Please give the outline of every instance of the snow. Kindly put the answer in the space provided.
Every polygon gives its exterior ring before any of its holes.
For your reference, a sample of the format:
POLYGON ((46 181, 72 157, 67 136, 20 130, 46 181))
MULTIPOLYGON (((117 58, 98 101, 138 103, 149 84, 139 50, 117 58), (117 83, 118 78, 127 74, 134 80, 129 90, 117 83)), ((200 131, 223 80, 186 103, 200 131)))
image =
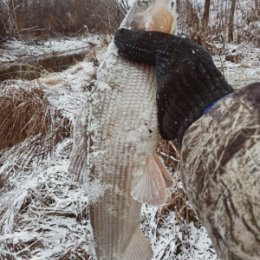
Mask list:
POLYGON ((188 224, 180 221, 176 215, 174 211, 169 212, 168 216, 164 216, 158 224, 158 212, 160 212, 160 209, 153 207, 145 205, 143 208, 142 217, 145 222, 144 222, 142 226, 144 231, 146 235, 149 239, 152 244, 154 255, 152 260, 165 259, 174 259, 181 260, 185 259, 204 260, 217 260, 214 249, 212 247, 210 240, 207 235, 207 232, 203 226, 195 227, 193 223, 188 224))
MULTIPOLYGON (((21 256, 21 259, 56 259, 70 251, 76 250, 77 245, 85 245, 80 250, 88 250, 88 244, 94 243, 85 236, 89 236, 90 232, 87 220, 83 220, 79 215, 84 214, 87 199, 78 184, 73 181, 72 177, 68 172, 69 158, 68 153, 72 145, 72 139, 66 139, 56 147, 52 156, 38 164, 34 162, 32 167, 28 171, 22 172, 18 183, 13 176, 12 181, 13 186, 11 190, 2 190, 0 203, 2 208, 7 209, 4 215, 1 215, 1 220, 0 225, 2 234, 0 244, 0 259, 6 259, 11 256, 21 256), (28 252, 22 256, 21 250, 14 249, 20 244, 28 245, 28 252), (24 205, 28 199, 28 205, 24 205)), ((4 164, 9 164, 8 159, 4 164)))
POLYGON ((76 65, 69 69, 60 73, 53 73, 41 79, 34 80, 35 85, 39 84, 47 89, 49 102, 64 114, 71 121, 75 120, 75 115, 79 113, 79 109, 81 108, 82 104, 86 98, 86 94, 84 88, 91 83, 95 84, 92 81, 93 76, 96 72, 93 62, 84 61, 76 64, 76 65), (70 93, 73 92, 73 95, 70 93))
MULTIPOLYGON (((10 148, 0 154, 0 177, 8 179, 8 184, 0 189, 0 228, 1 232, 0 249, 0 259, 32 259, 36 260, 55 259, 65 259, 65 255, 70 255, 71 259, 82 259, 90 254, 93 243, 91 236, 91 228, 86 214, 87 198, 79 184, 73 180, 73 176, 67 171, 70 162, 69 157, 73 142, 72 135, 55 146, 53 151, 42 160, 38 160, 37 153, 32 156, 30 147, 32 140, 26 140, 15 147, 10 148)), ((76 117, 86 97, 86 90, 93 84, 93 79, 97 69, 91 61, 85 60, 60 73, 51 73, 42 78, 31 81, 16 81, 4 82, 10 86, 33 88, 40 86, 46 94, 51 108, 59 111, 74 125, 76 117)), ((60 46, 60 50, 67 48, 67 42, 64 41, 65 46, 60 46)), ((80 46, 81 42, 73 46, 80 46)), ((38 51, 36 46, 34 53, 38 51)))
POLYGON ((224 55, 218 56, 214 56, 214 61, 217 67, 222 71, 224 75, 234 88, 240 88, 244 86, 253 82, 260 81, 260 52, 259 48, 254 47, 252 44, 242 43, 238 45, 232 44, 227 44, 225 50, 224 55), (241 56, 240 60, 235 62, 227 61, 225 57, 230 54, 241 56))
POLYGON ((38 56, 43 55, 47 53, 61 53, 65 52, 67 53, 71 51, 76 52, 74 51, 87 48, 91 45, 96 45, 100 43, 101 37, 97 35, 93 35, 89 37, 71 37, 67 38, 51 39, 51 38, 46 41, 38 42, 24 42, 16 40, 9 40, 1 45, 0 52, 0 62, 12 62, 18 60, 21 56, 25 55, 34 56, 38 56), (8 54, 6 51, 3 50, 8 50, 8 54))
MULTIPOLYGON (((41 160, 37 157, 37 148, 33 157, 30 147, 34 139, 27 139, 23 142, 15 146, 0 152, 0 185, 2 180, 8 180, 0 189, 0 259, 13 260, 49 260, 84 259, 95 260, 92 256, 94 245, 87 207, 89 203, 95 201, 96 197, 88 198, 84 193, 82 186, 75 181, 68 169, 73 141, 72 133, 54 147, 53 151, 49 153, 41 160)), ((144 205, 141 216, 141 227, 152 246, 154 253, 153 260, 168 260, 172 259, 181 260, 218 260, 206 231, 204 227, 198 223, 188 222, 172 210, 165 211, 165 206, 155 207, 144 205)), ((45 93, 52 108, 60 111, 74 126, 76 122, 76 118, 92 86, 96 81, 95 76, 97 68, 89 56, 85 60, 59 73, 50 73, 36 80, 30 81, 13 80, 5 83, 18 88, 23 87, 31 88, 41 86, 45 93)), ((239 45, 230 44, 226 45, 224 55, 214 57, 215 63, 224 74, 230 83, 237 88, 260 79, 260 54, 258 49, 249 44, 243 43, 239 45), (230 54, 243 54, 238 62, 225 61, 225 57, 230 54)), ((76 48, 88 48, 91 42, 99 46, 100 42, 97 35, 87 38, 50 40, 40 45, 30 45, 19 42, 7 42, 5 47, 10 50, 10 55, 0 55, 0 61, 13 61, 17 58, 16 54, 18 49, 27 54, 36 55, 50 52, 72 51, 76 48)), ((99 50, 98 58, 101 59, 106 46, 99 50)), ((99 186, 100 193, 94 190, 94 194, 102 195, 102 187, 99 186)), ((181 183, 177 182, 172 191, 181 183)))

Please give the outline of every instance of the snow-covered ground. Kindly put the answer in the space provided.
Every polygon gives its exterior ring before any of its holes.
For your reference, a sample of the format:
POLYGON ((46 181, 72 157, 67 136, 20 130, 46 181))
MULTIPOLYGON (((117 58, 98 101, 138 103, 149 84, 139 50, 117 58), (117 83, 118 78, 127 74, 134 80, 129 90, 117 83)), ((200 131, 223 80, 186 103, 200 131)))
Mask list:
POLYGON ((238 88, 246 85, 252 82, 260 81, 260 49, 255 47, 251 44, 246 43, 242 43, 238 45, 232 44, 227 44, 224 53, 226 55, 218 56, 214 56, 214 60, 217 66, 224 74, 227 79, 234 88, 238 88), (236 61, 234 62, 230 61, 230 59, 236 61))
MULTIPOLYGON (((36 148, 33 152, 30 148, 34 144, 33 137, 25 140, 19 144, 0 152, 0 260, 68 260, 91 259, 94 243, 91 236, 91 229, 87 210, 88 198, 84 195, 81 185, 73 180, 73 176, 68 172, 69 159, 73 141, 72 133, 56 145, 51 152, 47 152, 41 161, 38 157, 36 148)), ((164 205, 158 208, 144 205, 141 216, 141 228, 152 245, 154 252, 154 260, 217 260, 216 255, 206 231, 197 221, 188 222, 168 205, 164 205)), ((19 80, 3 82, 0 91, 2 96, 6 88, 21 88, 26 89, 41 88, 45 94, 52 110, 58 111, 74 126, 76 117, 86 98, 88 92, 95 83, 97 64, 87 55, 85 60, 60 73, 51 73, 34 81, 23 81, 19 80)), ((217 66, 223 71, 229 82, 236 87, 240 87, 246 84, 260 79, 260 63, 259 50, 247 44, 238 45, 226 45, 226 55, 213 57, 217 66), (226 56, 230 54, 238 54, 239 60, 235 62, 226 61, 226 56)), ((57 44, 49 42, 43 45, 48 47, 55 46, 53 50, 60 50, 68 48, 68 41, 61 41, 57 44)), ((106 46, 100 47, 100 43, 96 48, 97 57, 101 61, 106 46)), ((39 52, 38 46, 26 46, 19 43, 20 48, 28 48, 28 52, 33 53, 39 52)), ((76 48, 82 45, 82 39, 78 42, 74 39, 73 44, 76 48)), ((178 181, 171 191, 181 188, 181 184, 178 181)), ((85 43, 91 40, 86 38, 83 42, 85 43)), ((174 177, 178 179, 175 172, 174 177)))
POLYGON ((46 41, 36 42, 32 42, 25 44, 21 41, 17 40, 9 40, 4 43, 0 47, 0 62, 15 62, 13 61, 19 62, 19 58, 25 56, 39 56, 52 53, 54 54, 75 52, 78 50, 88 48, 99 43, 102 39, 102 37, 98 35, 93 35, 88 37, 71 37, 56 39, 50 39, 46 41))

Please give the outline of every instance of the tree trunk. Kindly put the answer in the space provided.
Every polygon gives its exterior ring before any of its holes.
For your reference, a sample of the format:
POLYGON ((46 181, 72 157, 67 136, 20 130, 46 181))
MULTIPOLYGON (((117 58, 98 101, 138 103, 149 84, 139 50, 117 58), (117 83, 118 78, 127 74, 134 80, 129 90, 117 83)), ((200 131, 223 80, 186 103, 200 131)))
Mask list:
MULTIPOLYGON (((255 10, 256 18, 257 16, 259 20, 259 18, 258 16, 260 16, 260 9, 259 0, 255 0, 255 10)), ((259 49, 260 45, 260 29, 257 29, 256 41, 256 45, 259 49)))
POLYGON ((118 5, 117 1, 105 0, 48 0, 5 0, 7 1, 0 0, 0 32, 1 36, 10 37, 29 38, 33 36, 36 37, 40 35, 52 35, 63 34, 67 35, 73 33, 84 32, 87 28, 91 32, 106 32, 113 30, 117 29, 123 16, 122 14, 118 14, 118 5))
POLYGON ((176 7, 177 13, 180 13, 181 7, 181 5, 180 0, 176 0, 176 7))
POLYGON ((204 7, 204 12, 202 22, 202 28, 204 32, 207 29, 208 25, 210 10, 210 0, 205 0, 204 7))
POLYGON ((233 40, 234 24, 234 17, 236 4, 236 0, 230 0, 232 1, 231 4, 230 14, 229 18, 228 31, 228 42, 234 41, 233 40))
POLYGON ((260 15, 260 11, 259 0, 255 0, 255 6, 256 14, 260 15))

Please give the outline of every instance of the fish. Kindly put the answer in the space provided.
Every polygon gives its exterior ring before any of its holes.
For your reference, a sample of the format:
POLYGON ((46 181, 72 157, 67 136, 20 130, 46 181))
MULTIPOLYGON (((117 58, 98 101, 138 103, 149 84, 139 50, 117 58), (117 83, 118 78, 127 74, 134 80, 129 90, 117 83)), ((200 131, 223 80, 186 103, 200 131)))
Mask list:
POLYGON ((172 0, 160 0, 153 2, 147 9, 142 12, 139 12, 135 14, 133 22, 131 25, 132 29, 150 31, 156 31, 163 32, 171 34, 175 34, 174 33, 176 29, 177 18, 176 9, 176 5, 174 1, 172 0))
MULTIPOLYGON (((160 205, 166 200, 166 188, 172 183, 172 179, 162 161, 155 153, 159 140, 159 135, 157 119, 156 94, 156 78, 155 68, 150 65, 132 62, 119 55, 113 40, 109 46, 103 61, 100 65, 97 72, 97 83, 86 99, 86 103, 78 117, 75 127, 73 145, 69 170, 80 181, 83 177, 83 185, 89 201, 89 212, 95 245, 95 255, 97 260, 148 260, 152 258, 153 254, 151 247, 139 227, 142 203, 148 203, 152 205, 160 205)), ((143 9, 139 2, 135 2, 131 8, 120 27, 131 28, 137 13, 142 13, 143 9)))

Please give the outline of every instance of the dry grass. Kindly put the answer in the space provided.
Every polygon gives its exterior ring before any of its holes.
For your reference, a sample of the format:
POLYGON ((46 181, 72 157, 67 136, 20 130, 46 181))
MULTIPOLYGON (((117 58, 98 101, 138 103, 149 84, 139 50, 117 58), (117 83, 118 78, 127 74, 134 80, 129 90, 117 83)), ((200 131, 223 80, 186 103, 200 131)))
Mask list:
POLYGON ((82 214, 86 209, 86 198, 82 190, 73 180, 71 174, 67 171, 72 144, 71 136, 73 120, 70 109, 75 108, 74 103, 78 102, 78 93, 67 89, 65 83, 58 84, 61 94, 56 90, 57 86, 45 84, 39 81, 8 81, 3 83, 0 90, 0 141, 1 145, 0 158, 0 259, 12 260, 23 259, 78 260, 89 259, 88 248, 91 242, 86 213, 82 214), (65 103, 62 99, 64 95, 69 97, 65 103), (63 111, 68 107, 68 111, 63 111))
POLYGON ((14 174, 19 174, 32 168, 33 163, 38 164, 52 152, 56 145, 71 133, 71 122, 65 117, 58 110, 53 108, 49 103, 45 92, 40 87, 32 88, 23 86, 11 85, 2 86, 0 93, 0 189, 10 185, 10 177, 14 174))
POLYGON ((159 142, 158 153, 164 160, 164 162, 168 168, 172 170, 175 178, 178 182, 175 183, 176 186, 174 187, 173 191, 163 207, 158 212, 162 217, 166 215, 171 211, 173 211, 176 213, 176 217, 181 221, 183 220, 188 223, 191 222, 197 223, 198 218, 195 212, 189 204, 187 195, 182 187, 176 184, 180 181, 177 173, 179 172, 180 151, 176 144, 172 141, 170 142, 162 140, 159 142))
POLYGON ((4 187, 5 184, 6 186, 6 179, 2 176, 0 176, 0 190, 3 186, 4 187))
POLYGON ((178 171, 179 165, 180 155, 180 151, 176 144, 173 140, 169 142, 161 139, 158 146, 157 152, 164 160, 165 165, 169 168, 173 170, 174 172, 178 171))
POLYGON ((173 211, 175 212, 179 222, 183 220, 187 223, 193 222, 196 223, 198 222, 198 218, 196 213, 195 212, 191 207, 188 201, 188 198, 183 188, 181 187, 177 187, 168 199, 165 204, 158 213, 163 216, 167 215, 169 211, 173 211))
POLYGON ((28 137, 38 134, 46 135, 51 124, 51 119, 50 114, 48 110, 48 102, 44 94, 43 90, 39 88, 30 90, 10 88, 12 89, 7 89, 0 97, 0 123, 1 121, 0 129, 0 149, 8 148, 21 142, 28 137))
MULTIPOLYGON (((228 30, 230 11, 230 5, 231 1, 223 1, 219 0, 211 1, 211 6, 209 20, 209 24, 205 27, 203 27, 203 14, 204 10, 203 5, 199 3, 202 1, 192 0, 194 1, 189 0, 185 1, 180 1, 178 20, 178 29, 188 35, 193 40, 208 49, 211 53, 218 54, 223 51, 228 40, 228 30)), ((251 42, 258 48, 260 43, 258 24, 260 11, 260 5, 256 6, 256 0, 249 0, 245 6, 245 1, 237 1, 235 12, 234 29, 233 38, 234 36, 234 42, 238 43, 245 42, 251 42)))
POLYGON ((31 151, 38 152, 33 139, 24 141, 8 150, 3 155, 1 159, 3 164, 0 170, 0 175, 5 175, 8 180, 5 186, 0 189, 0 232, 2 240, 0 240, 0 259, 14 260, 20 259, 25 260, 29 259, 72 260, 82 260, 89 259, 88 249, 90 232, 88 226, 86 211, 86 199, 83 192, 75 182, 73 182, 72 177, 66 170, 70 151, 72 144, 71 138, 67 138, 62 141, 53 148, 53 156, 45 158, 37 163, 36 158, 31 156, 31 151))
POLYGON ((48 146, 50 148, 61 140, 64 136, 68 136, 70 133, 70 124, 68 119, 62 117, 59 111, 52 111, 44 91, 40 88, 24 89, 26 88, 17 88, 14 86, 7 86, 2 88, 0 95, 0 150, 19 144, 26 139, 34 136, 38 136, 38 142, 48 135, 50 143, 48 146))
POLYGON ((0 0, 0 35, 4 37, 15 37, 27 40, 32 40, 37 42, 47 38, 51 35, 68 35, 72 34, 74 35, 97 32, 112 32, 117 29, 123 17, 120 6, 117 1, 107 0, 52 0, 46 0, 42 1, 34 0, 6 0, 3 4, 0 0))

